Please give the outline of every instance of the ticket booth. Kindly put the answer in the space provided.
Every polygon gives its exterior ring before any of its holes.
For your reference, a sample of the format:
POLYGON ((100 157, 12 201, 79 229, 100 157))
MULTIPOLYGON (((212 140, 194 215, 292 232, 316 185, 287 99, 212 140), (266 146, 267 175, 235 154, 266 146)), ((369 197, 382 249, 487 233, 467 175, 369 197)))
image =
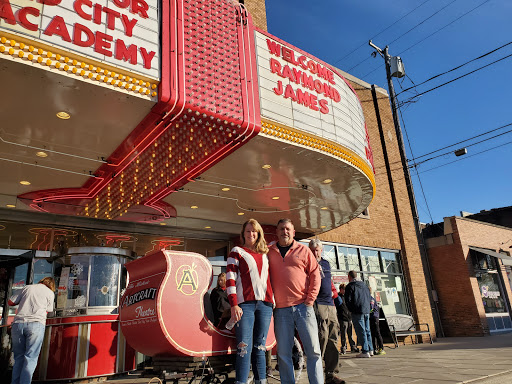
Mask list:
MULTIPOLYGON (((134 258, 132 251, 120 248, 102 247, 71 247, 62 256, 41 258, 34 257, 35 251, 28 251, 32 255, 10 269, 11 276, 8 294, 13 295, 27 284, 35 283, 47 276, 54 276, 57 288, 54 312, 49 314, 38 366, 34 375, 34 380, 60 380, 109 375, 134 369, 136 364, 135 351, 127 344, 119 330, 118 304, 120 295, 126 284, 126 271, 123 264, 134 258)), ((11 323, 17 308, 4 306, 2 320, 6 325, 11 323)))

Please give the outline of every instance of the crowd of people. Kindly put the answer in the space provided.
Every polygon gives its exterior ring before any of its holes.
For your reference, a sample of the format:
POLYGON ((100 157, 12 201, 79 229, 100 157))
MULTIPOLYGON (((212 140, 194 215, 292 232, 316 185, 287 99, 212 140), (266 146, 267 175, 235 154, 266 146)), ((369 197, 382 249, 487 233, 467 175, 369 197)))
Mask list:
POLYGON ((256 384, 266 384, 268 363, 265 354, 266 339, 272 316, 274 317, 274 331, 277 343, 277 357, 281 383, 295 384, 294 367, 292 352, 297 336, 306 356, 308 378, 310 384, 345 384, 339 376, 339 355, 347 353, 347 340, 351 352, 358 353, 357 357, 368 358, 373 355, 385 354, 379 330, 379 307, 365 283, 357 279, 357 273, 351 270, 348 275, 349 283, 339 285, 339 292, 333 284, 329 262, 322 257, 324 245, 317 239, 311 240, 309 247, 295 240, 295 231, 291 219, 282 219, 278 222, 276 231, 277 241, 266 244, 262 227, 256 220, 251 219, 243 224, 240 236, 240 245, 232 249, 227 260, 227 274, 219 276, 218 283, 211 296, 215 324, 222 328, 229 316, 228 325, 233 323, 237 346, 235 370, 237 384, 248 383, 251 366, 256 384), (352 324, 356 333, 360 350, 352 338, 352 324), (338 336, 341 335, 341 347, 338 351, 338 336))
MULTIPOLYGON (((379 307, 366 285, 358 279, 355 271, 348 273, 349 284, 340 284, 339 293, 333 285, 329 261, 322 258, 323 246, 318 239, 311 240, 308 247, 295 240, 294 225, 290 219, 282 219, 278 222, 276 232, 278 240, 267 245, 261 225, 253 218, 243 224, 240 236, 241 245, 233 248, 228 256, 226 271, 218 276, 217 285, 211 292, 211 300, 215 325, 220 328, 234 325, 237 347, 235 370, 237 384, 247 384, 252 366, 255 384, 266 384, 267 377, 266 338, 273 315, 280 379, 283 384, 295 384, 294 365, 292 352, 297 336, 307 358, 306 367, 310 384, 345 384, 339 376, 339 354, 347 353, 347 339, 352 352, 358 353, 358 357, 369 357, 375 354, 384 354, 382 340, 379 330, 379 307), (355 329, 360 350, 352 338, 352 323, 355 329), (338 352, 338 339, 341 330, 341 348, 338 352)), ((12 326, 12 340, 15 363, 13 369, 12 384, 29 384, 36 365, 44 334, 47 313, 53 311, 55 281, 49 277, 36 284, 26 286, 20 294, 8 300, 10 305, 20 305, 12 326)))

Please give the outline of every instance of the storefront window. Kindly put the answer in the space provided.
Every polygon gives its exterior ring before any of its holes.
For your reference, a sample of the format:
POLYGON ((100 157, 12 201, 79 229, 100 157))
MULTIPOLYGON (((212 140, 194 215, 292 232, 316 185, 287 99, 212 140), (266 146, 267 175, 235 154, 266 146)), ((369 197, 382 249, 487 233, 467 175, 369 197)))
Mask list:
POLYGON ((401 273, 400 262, 399 264, 398 254, 393 252, 389 252, 381 251, 381 255, 383 268, 383 272, 388 273, 401 273))
POLYGON ((497 273, 482 273, 477 275, 477 279, 481 296, 484 307, 486 313, 502 313, 507 311, 503 295, 501 293, 499 282, 499 277, 497 273))
POLYGON ((378 251, 375 250, 361 249, 361 259, 362 263, 363 271, 376 272, 381 272, 379 257, 378 251))
POLYGON ((356 271, 360 270, 358 252, 357 248, 346 247, 338 246, 338 251, 339 269, 347 271, 353 270, 357 270, 356 271))
POLYGON ((391 275, 381 275, 365 274, 364 278, 368 285, 372 290, 372 294, 380 305, 386 315, 395 314, 407 314, 406 302, 406 298, 403 281, 401 276, 391 275))
POLYGON ((325 244, 323 246, 323 253, 322 257, 330 263, 331 269, 338 269, 335 247, 331 245, 325 244))

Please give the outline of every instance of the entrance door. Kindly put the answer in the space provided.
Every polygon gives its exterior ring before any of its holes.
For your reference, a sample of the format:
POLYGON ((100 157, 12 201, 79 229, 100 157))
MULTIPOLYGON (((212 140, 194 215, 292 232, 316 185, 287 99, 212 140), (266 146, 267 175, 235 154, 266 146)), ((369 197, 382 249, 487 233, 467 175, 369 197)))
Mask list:
POLYGON ((31 268, 34 252, 35 251, 5 249, 0 249, 0 315, 1 319, 0 326, 0 382, 8 382, 8 374, 10 350, 10 339, 7 332, 8 325, 11 322, 14 315, 14 310, 8 306, 8 300, 16 289, 22 289, 26 284, 30 284, 31 268))

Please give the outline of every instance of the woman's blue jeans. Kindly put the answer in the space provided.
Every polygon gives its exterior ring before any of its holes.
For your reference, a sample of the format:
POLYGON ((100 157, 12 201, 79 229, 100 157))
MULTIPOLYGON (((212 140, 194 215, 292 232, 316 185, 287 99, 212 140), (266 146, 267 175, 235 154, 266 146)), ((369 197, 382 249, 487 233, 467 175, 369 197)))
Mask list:
POLYGON ((12 373, 12 384, 31 384, 32 376, 37 364, 40 351, 44 337, 45 329, 45 325, 39 322, 24 322, 12 324, 12 348, 14 356, 14 365, 12 373))
POLYGON ((257 384, 266 382, 266 361, 265 356, 266 348, 265 344, 272 315, 272 304, 261 301, 251 301, 240 304, 243 314, 241 319, 235 326, 235 331, 237 342, 236 371, 236 382, 242 384, 247 383, 250 369, 251 362, 254 375, 255 383, 257 384))

